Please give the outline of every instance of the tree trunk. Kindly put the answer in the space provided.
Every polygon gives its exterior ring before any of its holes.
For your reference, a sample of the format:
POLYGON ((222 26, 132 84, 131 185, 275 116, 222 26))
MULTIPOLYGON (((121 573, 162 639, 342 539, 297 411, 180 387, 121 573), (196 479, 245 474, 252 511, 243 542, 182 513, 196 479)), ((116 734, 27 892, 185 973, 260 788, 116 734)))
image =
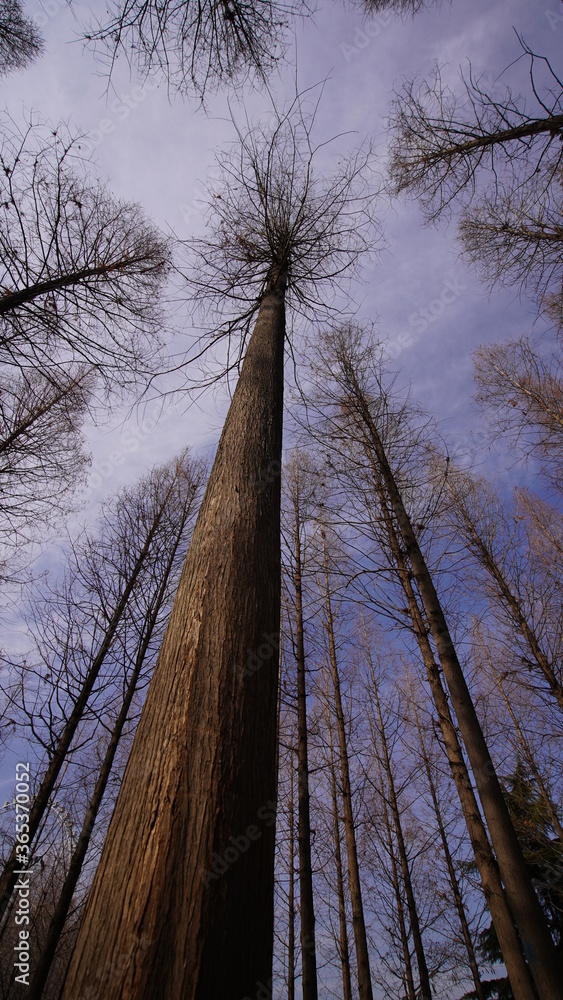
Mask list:
MULTIPOLYGON (((81 721, 93 688, 110 648, 130 597, 149 551, 173 487, 173 483, 167 492, 136 561, 135 565, 110 619, 102 642, 88 670, 81 689, 55 748, 52 753, 50 761, 31 806, 28 822, 29 846, 33 843, 70 746, 81 721)), ((19 865, 18 857, 15 845, 4 867, 0 883, 0 917, 4 914, 17 878, 15 872, 19 865)))
POLYGON ((403 958, 408 1000, 416 1000, 416 996, 412 964, 408 940, 404 908, 404 902, 399 880, 398 869, 393 842, 390 821, 384 791, 384 782, 379 761, 380 784, 382 800, 382 806, 384 813, 388 847, 391 866, 392 883, 395 895, 403 958))
POLYGON ((288 910, 288 1000, 295 1000, 295 872, 294 863, 295 843, 294 792, 293 746, 290 756, 290 794, 289 817, 289 875, 288 910))
POLYGON ((502 792, 449 631, 431 576, 419 546, 376 428, 366 399, 361 390, 354 373, 350 372, 356 402, 373 446, 416 583, 424 604, 431 633, 433 637, 474 775, 510 906, 536 986, 543 1000, 560 1000, 560 976, 555 948, 530 879, 502 792))
POLYGON ((285 278, 279 277, 265 293, 222 434, 168 626, 136 735, 65 983, 63 998, 71 1000, 95 988, 107 1000, 196 1000, 270 997, 272 968, 277 706, 280 605, 280 479, 282 435, 285 278))
POLYGON ((303 1000, 317 1000, 318 996, 312 873, 309 781, 305 660, 302 582, 301 526, 298 459, 293 492, 294 520, 295 564, 294 578, 296 621, 296 633, 295 652, 297 667, 298 749, 298 819, 299 865, 303 1000))
POLYGON ((479 970, 460 887, 457 877, 438 800, 437 793, 418 713, 415 700, 411 688, 411 701, 415 718, 422 756, 444 854, 454 901, 458 915, 476 992, 477 1000, 486 1000, 481 981, 479 970))
POLYGON ((535 994, 511 913, 507 903, 498 868, 480 812, 438 668, 435 662, 426 627, 412 583, 412 577, 391 516, 385 491, 372 452, 366 439, 366 451, 371 462, 375 485, 385 524, 390 547, 407 601, 408 610, 419 647, 438 716, 442 737, 470 839, 486 900, 500 945, 515 1000, 534 1000, 535 994))
POLYGON ((371 657, 369 657, 371 677, 377 715, 379 732, 383 754, 383 767, 385 772, 388 795, 388 799, 396 835, 400 864, 406 896, 412 935, 419 973, 419 995, 422 1000, 431 1000, 432 996, 429 973, 426 960, 417 908, 404 838, 391 761, 383 719, 375 674, 371 657))
POLYGON ((35 966, 26 1000, 40 1000, 55 954, 89 845, 99 809, 103 799, 123 730, 142 670, 149 645, 166 593, 168 583, 190 508, 189 502, 184 509, 184 517, 176 535, 161 584, 142 635, 132 673, 128 683, 123 702, 116 720, 75 849, 72 856, 67 874, 49 926, 47 936, 35 966))
POLYGON ((344 883, 341 850, 340 830, 336 772, 334 758, 333 738, 327 691, 327 710, 326 715, 329 740, 331 792, 335 864, 336 868, 339 921, 339 948, 342 971, 343 989, 343 1000, 352 1000, 352 992, 347 924, 344 883))
POLYGON ((322 531, 326 618, 325 625, 329 642, 329 652, 341 766, 343 808, 348 860, 348 872, 352 911, 352 919, 356 952, 358 979, 359 1000, 373 1000, 369 956, 362 899, 351 791, 346 732, 334 633, 334 622, 331 602, 329 572, 324 531, 322 531))

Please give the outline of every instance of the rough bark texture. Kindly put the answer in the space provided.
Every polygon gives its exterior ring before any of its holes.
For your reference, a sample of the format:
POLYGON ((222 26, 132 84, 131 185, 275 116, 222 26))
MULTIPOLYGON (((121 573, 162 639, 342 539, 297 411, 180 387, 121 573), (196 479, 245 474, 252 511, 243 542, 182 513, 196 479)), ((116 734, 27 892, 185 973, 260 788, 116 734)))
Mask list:
POLYGON ((297 666, 298 762, 298 829, 302 972, 302 986, 303 1000, 317 1000, 318 994, 317 979, 311 848, 310 805, 307 726, 306 685, 302 584, 301 525, 298 469, 295 478, 293 497, 294 513, 295 568, 294 575, 296 626, 295 654, 297 666))
POLYGON ((295 842, 294 791, 293 750, 290 759, 290 793, 289 816, 289 879, 288 902, 288 1000, 295 1000, 295 871, 294 864, 295 842))
POLYGON ((273 894, 280 583, 280 478, 283 410, 284 288, 281 280, 265 294, 220 441, 172 611, 63 990, 64 1000, 103 996, 105 1000, 241 1000, 269 994, 273 943, 273 894))
POLYGON ((329 651, 340 757, 343 807, 348 863, 348 873, 352 910, 352 916, 357 962, 359 1000, 373 1000, 369 957, 357 854, 356 835, 352 801, 347 740, 334 632, 334 622, 331 602, 329 572, 325 542, 323 533, 323 551, 326 619, 325 623, 329 644, 329 651))
POLYGON ((389 464, 366 399, 352 371, 351 374, 355 399, 369 435, 405 549, 427 615, 429 630, 433 637, 473 772, 510 906, 537 989, 543 1000, 560 1000, 561 992, 557 955, 538 900, 532 885, 502 792, 433 582, 389 464))

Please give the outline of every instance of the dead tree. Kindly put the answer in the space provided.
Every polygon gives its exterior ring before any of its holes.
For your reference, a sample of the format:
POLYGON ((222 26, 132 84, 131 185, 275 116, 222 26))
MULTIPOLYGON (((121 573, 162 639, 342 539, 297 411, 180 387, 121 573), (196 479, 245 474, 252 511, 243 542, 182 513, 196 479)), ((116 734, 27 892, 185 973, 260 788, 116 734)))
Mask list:
MULTIPOLYGON (((96 536, 86 535, 71 553, 70 566, 62 588, 46 595, 34 594, 34 622, 39 658, 37 668, 26 662, 20 670, 21 680, 13 683, 7 693, 14 713, 21 712, 23 733, 44 748, 45 756, 30 807, 28 822, 28 844, 31 851, 61 773, 68 760, 77 734, 87 718, 92 719, 102 710, 113 675, 105 676, 114 643, 118 640, 132 603, 143 621, 138 592, 141 586, 149 599, 155 585, 151 575, 170 535, 170 522, 177 514, 178 493, 185 503, 186 492, 194 498, 199 488, 197 466, 191 467, 188 456, 181 460, 154 470, 139 483, 106 502, 96 536)), ((15 844, 5 864, 0 881, 0 914, 5 912, 17 878, 18 852, 15 844)))
POLYGON ((104 21, 85 26, 85 37, 109 62, 110 71, 116 59, 122 52, 132 65, 145 76, 155 72, 162 75, 169 88, 186 94, 193 90, 201 97, 221 85, 241 82, 250 75, 263 83, 268 80, 284 53, 286 32, 294 16, 308 14, 307 0, 262 0, 258 4, 229 0, 188 0, 184 4, 168 0, 163 5, 151 0, 147 3, 137 0, 126 3, 121 0, 113 0, 104 21))
POLYGON ((336 872, 339 921, 339 933, 338 946, 342 972, 343 994, 343 1000, 352 1000, 352 992, 346 906, 346 901, 341 848, 340 812, 334 748, 334 741, 330 711, 330 695, 327 683, 327 698, 325 716, 328 736, 329 750, 329 761, 331 796, 335 866, 336 872))
POLYGON ((42 53, 44 44, 42 39, 33 21, 24 15, 22 3, 18 0, 0 0, 0 76, 26 67, 42 53))
POLYGON ((555 999, 559 990, 555 950, 525 864, 500 785, 430 571, 378 429, 378 421, 387 426, 392 415, 386 411, 386 395, 373 346, 362 344, 361 333, 346 327, 327 334, 324 342, 323 365, 330 358, 332 384, 338 391, 336 404, 360 428, 376 472, 383 486, 412 585, 417 589, 426 618, 424 629, 427 638, 432 636, 473 773, 509 904, 537 988, 547 1000, 555 999))
POLYGON ((62 995, 73 998, 95 982, 108 1000, 127 992, 131 1000, 159 996, 198 998, 216 996, 236 1000, 269 988, 272 965, 278 649, 280 611, 280 485, 286 304, 304 310, 322 300, 322 290, 355 263, 372 238, 361 189, 365 153, 345 162, 336 177, 325 181, 313 175, 318 153, 311 141, 312 122, 299 102, 272 129, 240 133, 238 143, 223 159, 225 184, 211 198, 216 215, 211 235, 192 244, 198 268, 190 282, 201 302, 218 310, 225 325, 215 335, 240 333, 236 356, 241 357, 251 323, 255 321, 192 540, 166 634, 147 697, 62 995))
POLYGON ((138 206, 115 199, 98 183, 88 177, 86 164, 80 154, 80 141, 63 126, 56 128, 31 121, 21 127, 6 115, 3 120, 0 163, 0 363, 25 374, 31 371, 47 376, 67 372, 69 362, 95 369, 107 388, 123 388, 157 370, 164 317, 160 292, 171 267, 171 243, 146 220, 138 206))
POLYGON ((523 58, 529 62, 529 93, 526 99, 514 97, 508 88, 503 96, 491 93, 470 69, 468 78, 462 76, 463 92, 459 97, 443 83, 439 67, 428 81, 407 82, 392 105, 390 174, 394 192, 407 191, 417 196, 428 219, 435 220, 457 202, 462 211, 460 233, 467 254, 491 285, 499 282, 528 288, 544 303, 553 295, 561 301, 563 234, 560 211, 563 158, 560 139, 563 133, 563 83, 546 58, 536 55, 519 37, 523 58), (474 193, 478 192, 479 200, 470 208, 474 193))

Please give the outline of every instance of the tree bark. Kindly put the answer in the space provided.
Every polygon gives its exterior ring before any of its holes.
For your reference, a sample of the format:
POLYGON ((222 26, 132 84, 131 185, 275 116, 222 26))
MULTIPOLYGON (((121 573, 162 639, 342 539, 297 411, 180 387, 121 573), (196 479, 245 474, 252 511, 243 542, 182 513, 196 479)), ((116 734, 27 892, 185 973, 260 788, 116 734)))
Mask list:
POLYGON ((411 929, 419 973, 419 995, 422 1000, 431 1000, 432 996, 429 973, 427 965, 419 919, 403 832, 386 732, 381 709, 379 694, 372 661, 370 656, 370 670, 381 744, 383 752, 383 768, 385 772, 389 804, 396 836, 399 855, 399 860, 404 884, 411 929))
POLYGON ((189 513, 191 501, 184 508, 184 516, 173 542, 163 578, 144 630, 137 653, 133 670, 129 679, 123 702, 117 717, 95 786, 57 903, 49 925, 46 939, 36 963, 26 1000, 41 1000, 43 992, 80 875, 96 820, 113 766, 114 760, 146 657, 147 652, 166 593, 169 579, 189 513))
POLYGON ((295 843, 294 792, 293 746, 290 756, 290 794, 289 817, 289 879, 288 904, 288 1000, 295 1000, 295 874, 294 861, 295 843))
MULTIPOLYGON (((29 846, 33 843, 70 746, 81 721, 93 688, 110 648, 132 592, 134 588, 156 533, 173 486, 171 485, 152 524, 146 539, 109 622, 102 642, 89 668, 78 696, 53 752, 48 766, 33 800, 29 815, 28 823, 29 846)), ((15 845, 6 863, 0 881, 0 917, 5 913, 18 875, 14 873, 19 866, 15 845)))
POLYGON ((277 706, 280 606, 280 479, 282 435, 285 277, 279 277, 265 293, 222 434, 167 629, 136 735, 65 983, 63 998, 71 1000, 94 989, 107 1000, 208 1000, 213 997, 229 1000, 270 996, 272 968, 277 706))
POLYGON ((329 739, 331 792, 335 864, 336 870, 339 920, 339 948, 342 971, 343 989, 343 1000, 352 1000, 352 992, 349 951, 343 871, 341 849, 339 814, 336 773, 334 757, 333 738, 328 700, 326 714, 329 739))
POLYGON ((343 809, 348 861, 348 872, 352 911, 352 918, 357 962, 358 986, 360 1000, 373 1000, 370 966, 361 889, 352 801, 346 731, 342 702, 340 681, 334 633, 334 621, 331 602, 329 572, 324 531, 322 531, 325 602, 326 619, 325 623, 329 644, 329 652, 341 766, 343 809))
POLYGON ((302 957, 302 986, 303 1000, 317 1000, 318 995, 312 872, 307 720, 306 685, 302 581, 301 522, 298 460, 296 461, 293 488, 295 559, 294 578, 296 622, 295 654, 297 666, 298 751, 298 822, 301 945, 302 957))
POLYGON ((348 373, 358 409, 369 435, 413 573, 427 614, 430 631, 433 637, 473 772, 510 906, 536 986, 543 1000, 560 1000, 560 976, 555 948, 530 879, 502 792, 449 631, 433 582, 389 464, 366 399, 350 366, 348 373))

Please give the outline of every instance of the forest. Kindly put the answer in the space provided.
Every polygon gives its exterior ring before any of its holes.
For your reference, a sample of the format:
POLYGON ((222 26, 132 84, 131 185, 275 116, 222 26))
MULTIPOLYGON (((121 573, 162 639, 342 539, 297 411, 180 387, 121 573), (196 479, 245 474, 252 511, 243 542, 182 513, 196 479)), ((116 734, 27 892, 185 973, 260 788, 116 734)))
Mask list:
POLYGON ((0 1000, 562 1000, 563 960, 563 5, 454 0, 115 0, 0 0, 0 495, 0 848, 0 1000))

